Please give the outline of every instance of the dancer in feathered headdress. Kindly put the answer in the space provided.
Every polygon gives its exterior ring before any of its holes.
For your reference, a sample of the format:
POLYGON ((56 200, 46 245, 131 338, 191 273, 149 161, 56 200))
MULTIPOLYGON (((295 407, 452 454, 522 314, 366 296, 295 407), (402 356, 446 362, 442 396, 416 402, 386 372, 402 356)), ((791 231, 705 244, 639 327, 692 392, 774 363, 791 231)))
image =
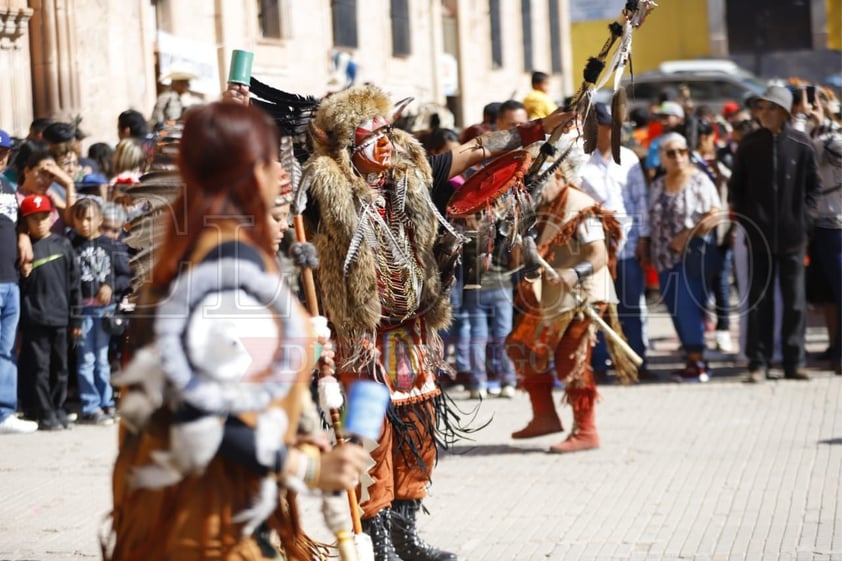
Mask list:
POLYGON ((435 381, 435 373, 444 367, 438 331, 448 325, 450 318, 448 285, 462 238, 441 215, 453 189, 447 180, 486 158, 536 141, 571 117, 561 111, 513 130, 488 133, 441 155, 428 157, 413 136, 391 127, 397 114, 385 93, 375 86, 360 86, 334 94, 321 102, 311 124, 313 154, 304 166, 301 190, 307 197, 306 213, 321 263, 318 275, 320 301, 336 336, 339 376, 348 385, 359 379, 372 379, 388 386, 393 396, 382 435, 372 453, 374 483, 362 489, 363 528, 372 537, 377 561, 400 559, 451 560, 457 557, 424 543, 417 534, 416 518, 436 460, 436 441, 446 444, 453 436, 454 425, 448 420, 446 403, 435 381))

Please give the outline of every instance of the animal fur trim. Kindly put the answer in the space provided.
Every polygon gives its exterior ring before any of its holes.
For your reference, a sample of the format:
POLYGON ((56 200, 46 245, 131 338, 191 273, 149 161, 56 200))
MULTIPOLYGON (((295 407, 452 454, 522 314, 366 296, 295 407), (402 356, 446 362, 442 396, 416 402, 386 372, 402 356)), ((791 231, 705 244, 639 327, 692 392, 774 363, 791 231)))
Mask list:
MULTIPOLYGON (((381 311, 374 249, 367 244, 361 244, 346 274, 342 274, 346 256, 359 223, 359 208, 377 194, 352 168, 349 153, 350 141, 345 134, 353 135, 352 120, 368 118, 373 110, 386 115, 388 107, 380 103, 365 102, 366 111, 351 107, 352 118, 343 114, 333 133, 328 130, 328 138, 342 139, 342 149, 337 150, 338 144, 323 144, 306 164, 304 170, 309 186, 308 198, 316 208, 310 213, 313 243, 317 248, 321 263, 317 276, 325 312, 332 324, 341 347, 343 342, 357 344, 367 338, 371 341, 381 323, 381 311)), ((389 172, 389 181, 406 176, 405 213, 411 223, 411 237, 417 261, 424 272, 423 290, 417 312, 423 315, 428 326, 435 330, 445 328, 450 322, 449 296, 442 293, 438 268, 433 253, 438 227, 430 202, 429 188, 432 182, 432 173, 421 144, 407 133, 395 129, 390 135, 394 144, 392 166, 389 172)), ((335 115, 352 100, 364 99, 353 89, 330 97, 338 107, 323 104, 317 116, 319 126, 328 126, 327 115, 335 115)), ((361 88, 366 91, 380 91, 375 88, 361 88)))

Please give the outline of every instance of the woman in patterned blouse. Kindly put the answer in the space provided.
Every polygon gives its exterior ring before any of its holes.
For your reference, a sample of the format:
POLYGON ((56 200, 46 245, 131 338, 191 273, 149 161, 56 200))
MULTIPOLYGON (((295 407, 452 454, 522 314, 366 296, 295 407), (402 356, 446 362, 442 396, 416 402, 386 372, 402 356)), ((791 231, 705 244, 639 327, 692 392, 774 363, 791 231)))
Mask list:
POLYGON ((675 328, 687 357, 687 366, 676 373, 676 380, 695 380, 706 382, 711 374, 703 359, 704 343, 704 317, 707 298, 707 282, 713 273, 704 254, 716 249, 710 233, 719 220, 720 199, 714 185, 707 175, 690 162, 686 139, 678 133, 668 133, 662 137, 659 148, 661 161, 667 172, 652 183, 650 195, 650 217, 652 262, 659 275, 661 295, 671 314, 675 328))

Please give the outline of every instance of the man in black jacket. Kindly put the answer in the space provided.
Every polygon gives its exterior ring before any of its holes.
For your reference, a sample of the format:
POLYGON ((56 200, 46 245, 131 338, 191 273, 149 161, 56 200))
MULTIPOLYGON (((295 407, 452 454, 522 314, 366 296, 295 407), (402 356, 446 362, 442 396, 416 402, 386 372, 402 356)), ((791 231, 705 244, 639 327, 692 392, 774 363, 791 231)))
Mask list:
POLYGON ((783 319, 781 331, 784 378, 807 381, 808 375, 801 370, 805 362, 804 339, 806 323, 806 305, 804 260, 810 226, 810 217, 820 186, 814 149, 807 136, 793 129, 789 121, 792 102, 792 93, 784 86, 771 86, 762 95, 749 99, 749 103, 762 128, 743 138, 735 157, 733 173, 729 184, 732 209, 745 232, 749 255, 749 302, 747 339, 745 352, 749 360, 749 372, 744 381, 754 383, 767 376, 773 353, 774 297, 774 281, 776 273, 780 280, 783 306, 783 319))

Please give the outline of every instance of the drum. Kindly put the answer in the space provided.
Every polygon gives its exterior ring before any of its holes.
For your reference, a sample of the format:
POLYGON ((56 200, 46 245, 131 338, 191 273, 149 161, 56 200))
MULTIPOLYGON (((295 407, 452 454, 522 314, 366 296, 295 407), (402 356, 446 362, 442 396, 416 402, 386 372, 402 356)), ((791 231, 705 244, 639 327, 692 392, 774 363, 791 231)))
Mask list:
POLYGON ((449 218, 468 218, 477 213, 490 210, 498 200, 505 197, 519 200, 528 195, 525 185, 524 178, 532 159, 528 152, 520 149, 503 154, 475 173, 451 196, 447 206, 447 213, 449 218))

